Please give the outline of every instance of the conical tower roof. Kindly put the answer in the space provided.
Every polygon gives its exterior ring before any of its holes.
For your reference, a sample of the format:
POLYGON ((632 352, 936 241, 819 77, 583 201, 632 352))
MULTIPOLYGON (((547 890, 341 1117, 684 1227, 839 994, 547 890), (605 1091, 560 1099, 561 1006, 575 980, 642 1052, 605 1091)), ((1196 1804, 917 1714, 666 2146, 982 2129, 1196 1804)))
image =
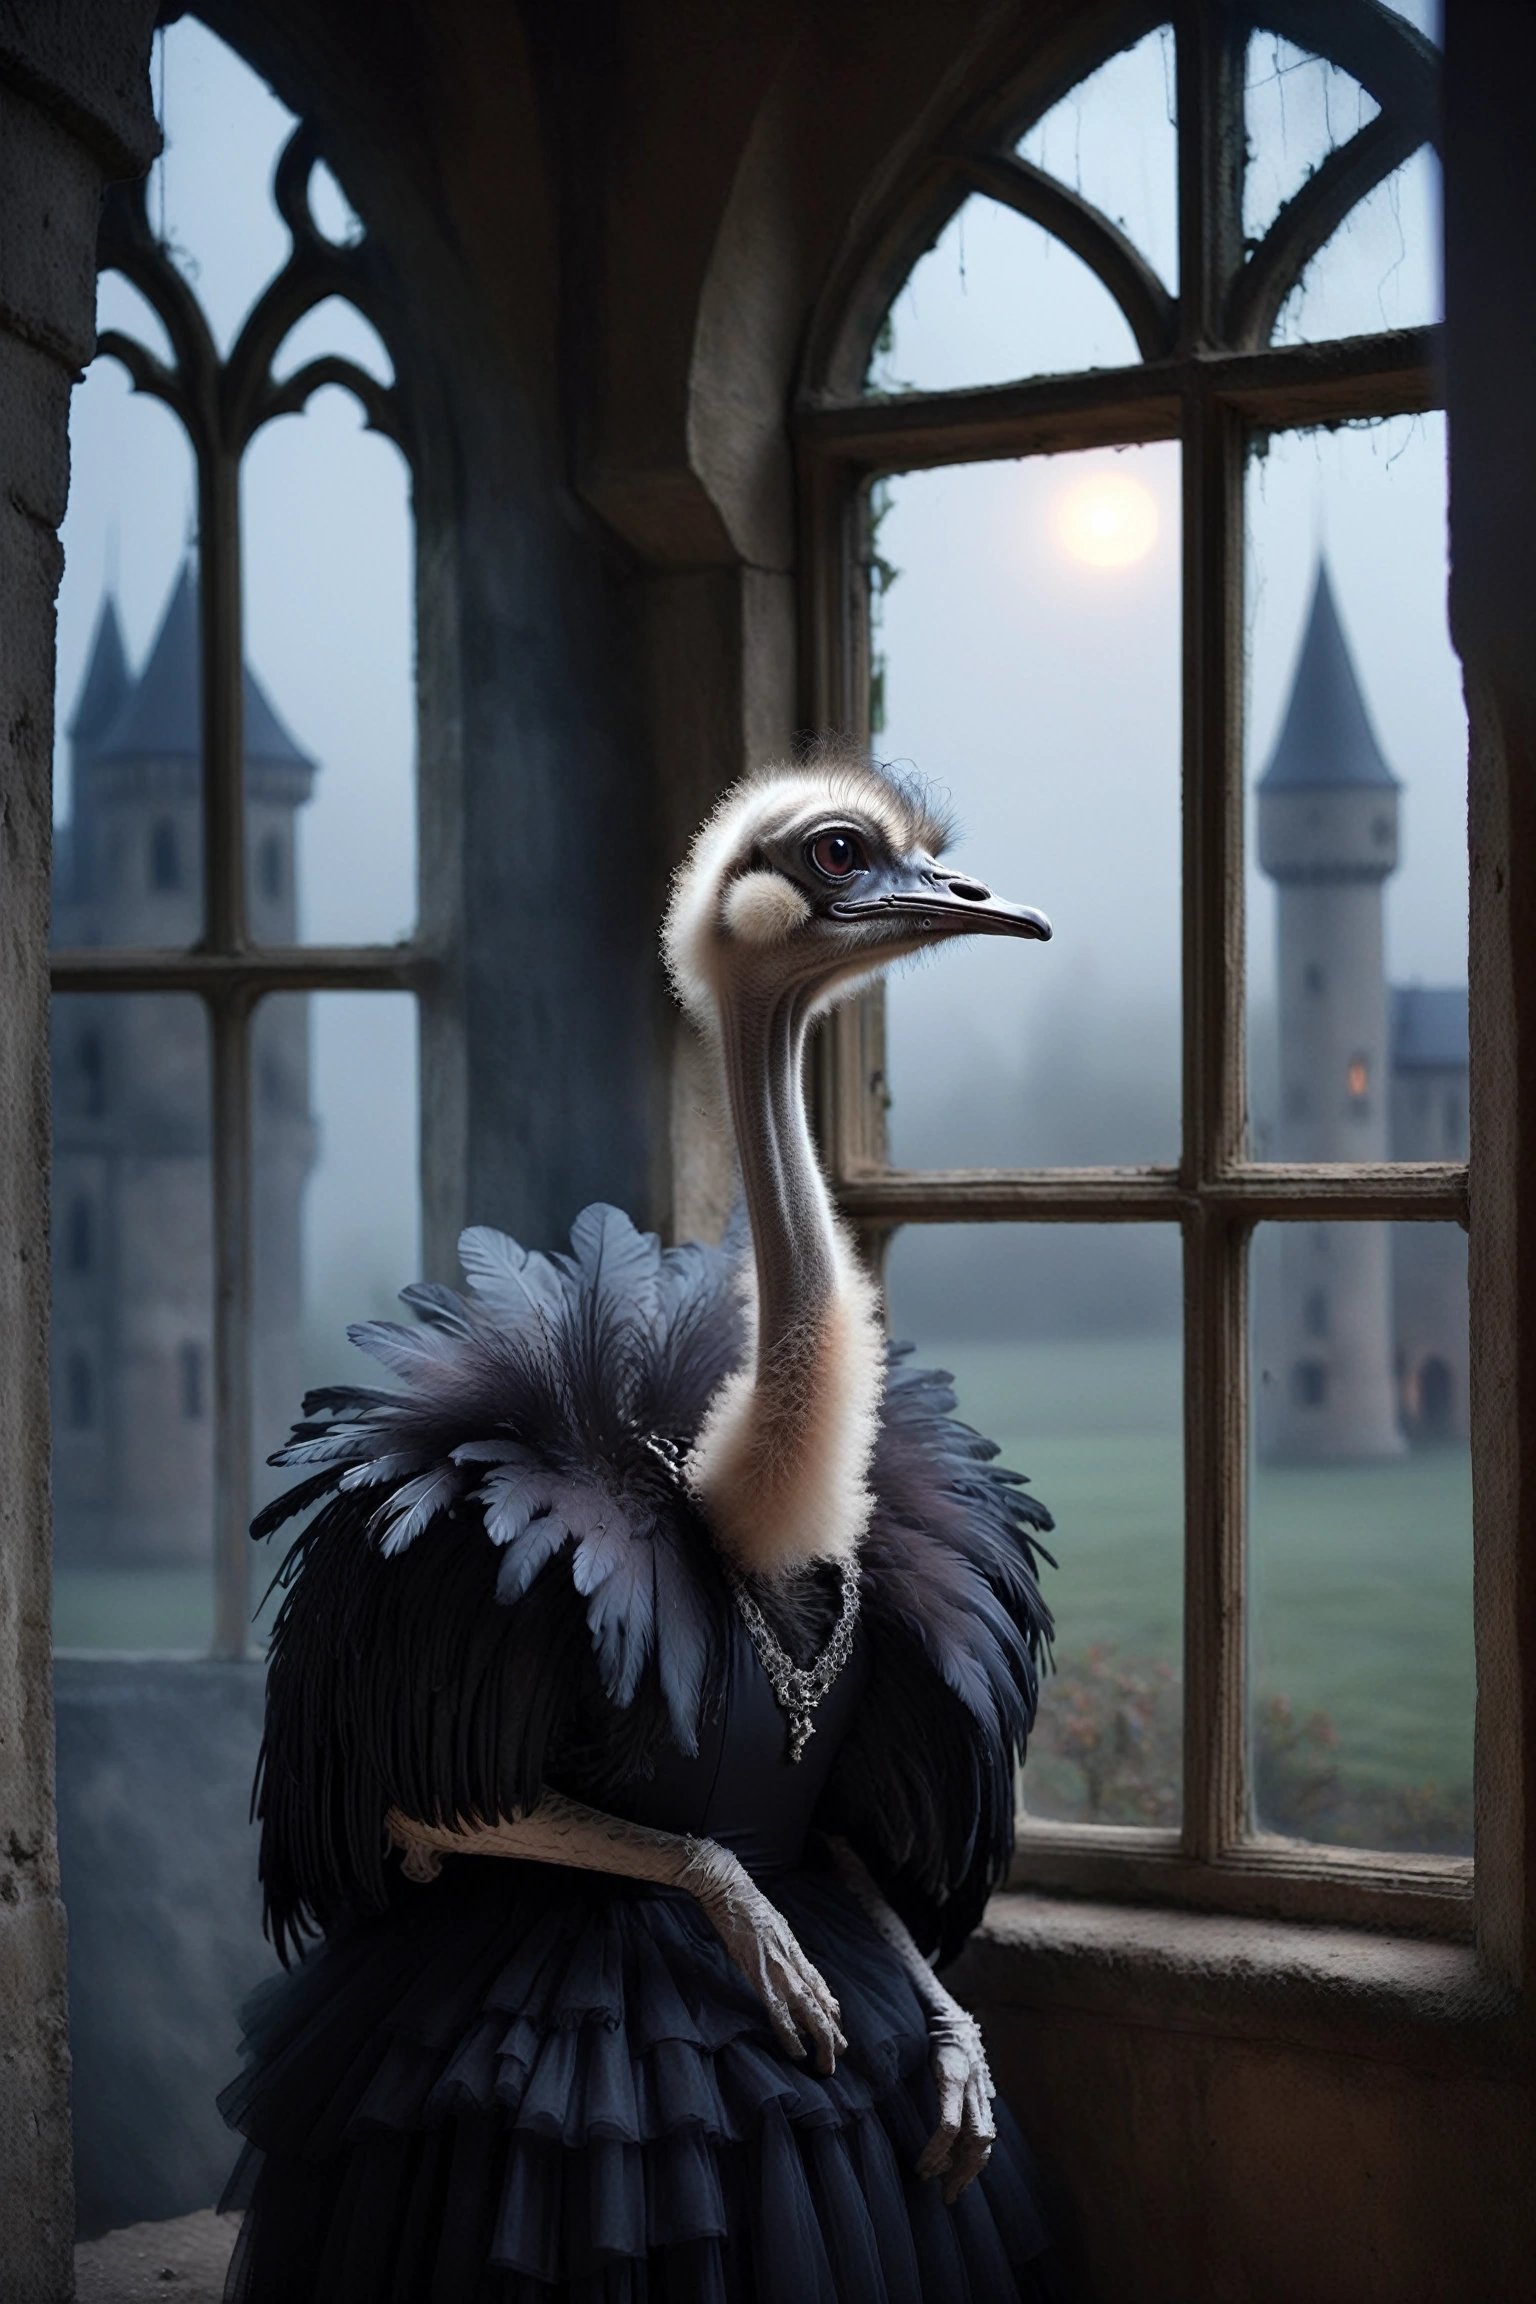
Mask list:
MULTIPOLYGON (((180 757, 196 759, 201 757, 201 661, 197 586, 191 560, 185 562, 139 681, 95 749, 100 758, 180 757)), ((248 666, 244 670, 244 750, 247 761, 314 767, 279 719, 248 666)))
POLYGON ((90 751, 107 731, 122 708, 133 686, 115 601, 109 593, 102 602, 85 672, 68 726, 68 734, 78 751, 90 751))
POLYGON ((1259 782, 1262 790, 1372 785, 1393 788, 1397 785, 1373 730, 1338 613, 1326 565, 1321 562, 1280 737, 1259 782))

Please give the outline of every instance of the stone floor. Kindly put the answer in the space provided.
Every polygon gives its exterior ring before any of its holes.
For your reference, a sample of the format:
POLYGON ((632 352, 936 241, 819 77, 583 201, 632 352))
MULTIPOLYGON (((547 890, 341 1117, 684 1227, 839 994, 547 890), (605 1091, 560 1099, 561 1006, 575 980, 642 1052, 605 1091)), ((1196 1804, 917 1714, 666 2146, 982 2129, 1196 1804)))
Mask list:
POLYGON ((179 2304, 220 2304, 226 2270, 238 2227, 238 2219, 207 2210, 168 2222, 148 2223, 124 2228, 76 2247, 76 2304, 179 2304))

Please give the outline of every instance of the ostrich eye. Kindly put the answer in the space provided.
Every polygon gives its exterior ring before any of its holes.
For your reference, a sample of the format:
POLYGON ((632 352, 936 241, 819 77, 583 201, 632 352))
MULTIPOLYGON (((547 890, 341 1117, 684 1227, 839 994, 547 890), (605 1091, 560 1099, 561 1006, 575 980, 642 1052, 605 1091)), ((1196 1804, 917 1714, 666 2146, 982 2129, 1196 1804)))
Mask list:
POLYGON ((810 861, 823 876, 835 880, 845 879, 866 867, 866 858, 861 844, 853 834, 845 831, 827 831, 810 841, 808 852, 810 861))

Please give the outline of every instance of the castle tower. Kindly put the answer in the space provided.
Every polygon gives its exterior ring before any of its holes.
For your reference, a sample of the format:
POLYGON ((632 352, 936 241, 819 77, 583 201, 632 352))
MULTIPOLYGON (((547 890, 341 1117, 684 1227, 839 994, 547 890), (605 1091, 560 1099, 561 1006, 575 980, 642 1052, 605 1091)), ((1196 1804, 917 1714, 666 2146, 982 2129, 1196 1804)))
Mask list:
MULTIPOLYGON (((207 1025, 193 996, 74 996, 57 1002, 55 1018, 55 1521, 61 1559, 121 1564, 207 1558, 212 1542, 212 1223, 207 1025)), ((171 947, 190 944, 202 933, 201 662, 197 589, 190 564, 183 568, 139 679, 130 676, 114 605, 104 604, 72 724, 73 788, 70 821, 60 829, 55 894, 55 941, 79 945, 171 947)), ((307 1002, 267 1001, 256 1013, 252 1048, 256 1186, 253 1339, 257 1429, 270 1432, 287 1416, 297 1389, 302 1188, 317 1148, 310 1098, 307 1002)), ((296 938, 296 817, 315 775, 247 668, 244 678, 245 774, 252 932, 261 943, 296 938)))
MULTIPOLYGON (((1398 787, 1372 730, 1325 570, 1320 567, 1281 734, 1257 787, 1260 867, 1277 883, 1280 1098, 1275 1153, 1284 1162, 1379 1161, 1389 1156, 1391 1118, 1389 1017, 1383 941, 1383 888, 1398 858, 1398 787)), ((1401 1451, 1393 1367, 1392 1275, 1387 1227, 1372 1223, 1279 1226, 1279 1286, 1264 1350, 1277 1379, 1267 1393, 1260 1444, 1273 1456, 1317 1460, 1383 1457, 1401 1451)))

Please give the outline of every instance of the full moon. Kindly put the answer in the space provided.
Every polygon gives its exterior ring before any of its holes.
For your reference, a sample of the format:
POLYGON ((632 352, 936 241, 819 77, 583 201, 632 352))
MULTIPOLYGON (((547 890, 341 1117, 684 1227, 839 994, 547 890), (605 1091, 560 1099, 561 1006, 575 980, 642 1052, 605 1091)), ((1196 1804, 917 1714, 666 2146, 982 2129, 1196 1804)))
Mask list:
POLYGON ((1055 498, 1052 521, 1057 541, 1068 556, 1094 568, 1119 568, 1129 566, 1145 558, 1156 541, 1159 526, 1158 503, 1149 488, 1138 479, 1116 472, 1099 472, 1070 485, 1055 498))

